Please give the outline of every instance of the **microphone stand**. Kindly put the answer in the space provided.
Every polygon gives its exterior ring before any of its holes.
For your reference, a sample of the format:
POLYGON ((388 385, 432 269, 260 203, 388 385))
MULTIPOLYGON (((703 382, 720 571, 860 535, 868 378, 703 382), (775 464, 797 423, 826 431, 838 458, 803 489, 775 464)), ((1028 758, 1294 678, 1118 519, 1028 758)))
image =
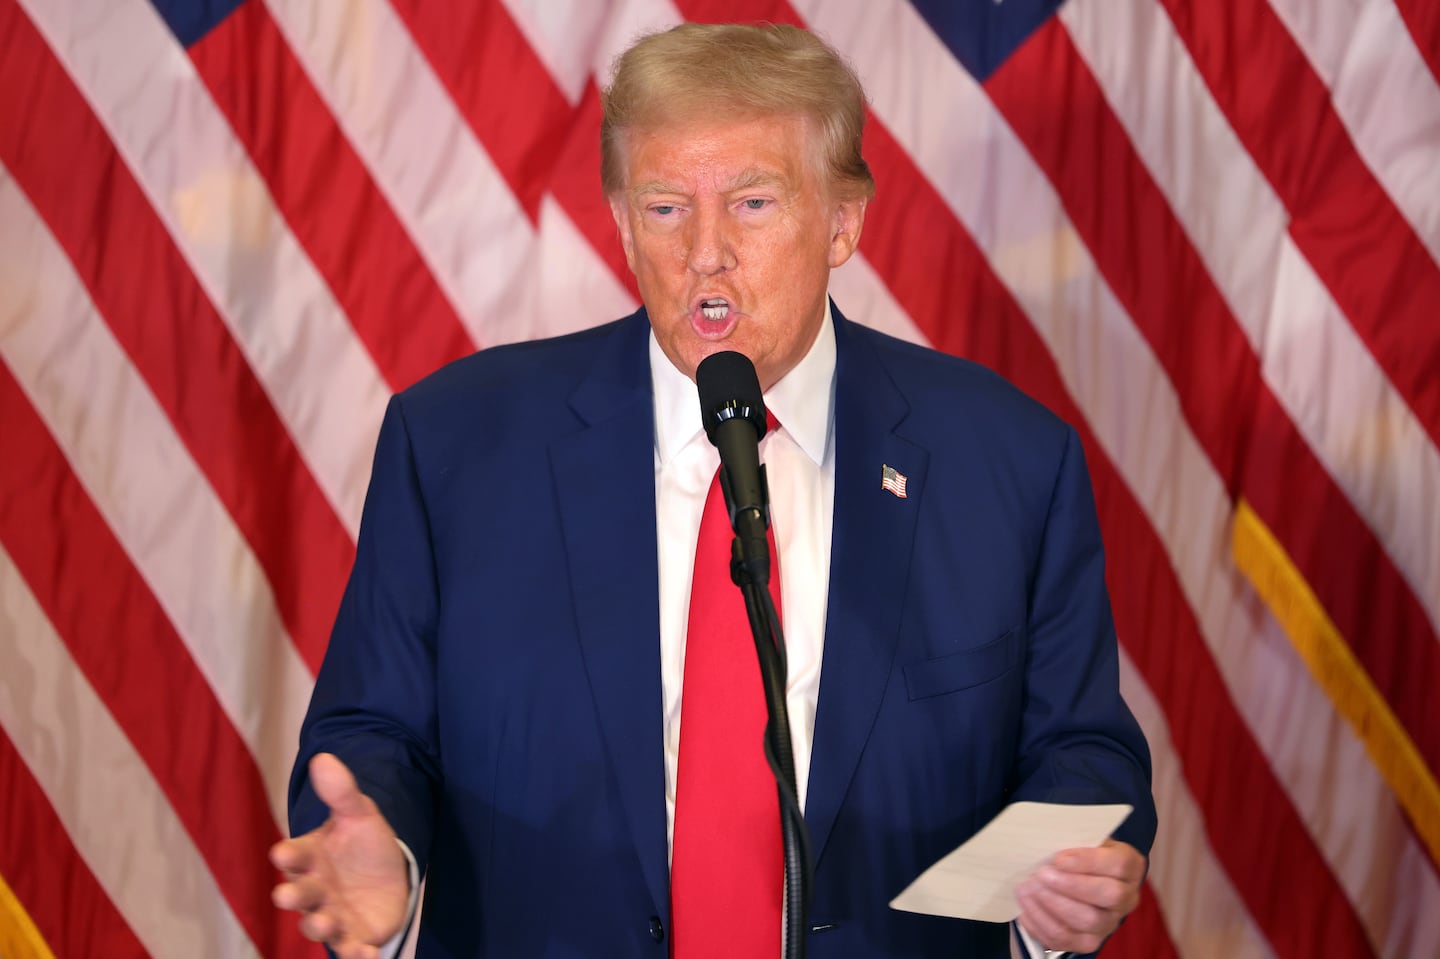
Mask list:
POLYGON ((723 466, 719 474, 727 508, 735 528, 745 527, 746 534, 737 533, 732 542, 731 579, 742 591, 757 652, 768 715, 764 743, 767 761, 777 782, 784 858, 784 914, 783 959, 804 959, 805 935, 808 926, 812 865, 808 830, 799 805, 791 733, 785 697, 787 662, 782 628, 768 587, 770 568, 769 542, 765 532, 768 525, 768 484, 763 464, 760 479, 764 516, 744 523, 735 513, 728 472, 723 466))

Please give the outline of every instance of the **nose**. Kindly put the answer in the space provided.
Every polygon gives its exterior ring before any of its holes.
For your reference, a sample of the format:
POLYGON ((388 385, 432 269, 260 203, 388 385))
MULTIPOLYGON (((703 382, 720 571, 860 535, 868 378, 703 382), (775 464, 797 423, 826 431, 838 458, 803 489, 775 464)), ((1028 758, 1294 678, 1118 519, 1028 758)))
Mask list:
POLYGON ((738 262, 730 224, 723 211, 701 206, 694 210, 687 225, 689 234, 686 255, 686 264, 689 270, 700 275, 713 275, 734 269, 738 262))

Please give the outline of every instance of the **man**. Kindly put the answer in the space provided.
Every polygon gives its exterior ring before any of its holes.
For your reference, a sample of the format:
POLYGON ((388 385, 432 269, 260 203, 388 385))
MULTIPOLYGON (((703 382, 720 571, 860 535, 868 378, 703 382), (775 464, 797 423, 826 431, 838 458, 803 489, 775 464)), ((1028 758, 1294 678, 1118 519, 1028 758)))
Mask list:
MULTIPOLYGON (((719 457, 705 440, 692 382, 700 360, 721 349, 748 355, 780 425, 760 445, 770 478, 789 668, 787 699, 815 867, 809 956, 1006 956, 1007 927, 896 912, 886 905, 916 875, 1015 800, 1131 803, 1136 810, 1106 846, 1062 853, 1023 885, 1021 925, 1033 945, 1079 952, 1095 949, 1135 904, 1154 827, 1146 743, 1118 694, 1117 655, 1088 480, 1075 433, 987 371, 850 325, 826 299, 829 272, 854 254, 874 185, 860 152, 864 97, 850 69, 816 38, 789 27, 685 26, 641 40, 622 57, 605 100, 602 179, 646 307, 627 320, 557 340, 490 350, 451 365, 393 400, 382 430, 353 573, 306 722, 291 798, 295 838, 271 853, 287 876, 274 898, 344 959, 371 955, 404 927, 411 887, 406 852, 427 879, 420 956, 742 956, 729 928, 763 920, 732 913, 709 925, 680 917, 682 844, 690 843, 682 729, 700 722, 684 711, 687 635, 696 635, 691 580, 698 529, 719 457)), ((721 838, 740 848, 753 839, 742 829, 721 838)))

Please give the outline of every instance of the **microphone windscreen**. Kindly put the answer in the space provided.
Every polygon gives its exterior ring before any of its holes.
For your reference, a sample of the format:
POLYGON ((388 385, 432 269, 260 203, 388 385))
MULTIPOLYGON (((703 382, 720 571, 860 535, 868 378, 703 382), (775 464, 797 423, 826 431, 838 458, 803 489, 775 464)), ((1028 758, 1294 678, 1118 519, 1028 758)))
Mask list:
POLYGON ((766 414, 757 374, 752 362, 740 352, 727 351, 713 354, 703 360, 696 369, 696 380, 704 427, 710 439, 714 443, 714 431, 722 423, 733 418, 745 418, 755 426, 757 438, 763 438, 767 430, 766 414))

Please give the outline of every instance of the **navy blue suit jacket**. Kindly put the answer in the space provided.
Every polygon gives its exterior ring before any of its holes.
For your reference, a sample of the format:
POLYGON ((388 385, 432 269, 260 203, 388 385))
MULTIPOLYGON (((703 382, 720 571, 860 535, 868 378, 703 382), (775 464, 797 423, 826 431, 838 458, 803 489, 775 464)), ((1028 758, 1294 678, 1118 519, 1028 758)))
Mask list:
MULTIPOLYGON (((665 957, 669 910, 648 326, 644 313, 569 337, 491 349, 452 364, 393 399, 381 431, 355 565, 305 724, 291 800, 295 834, 318 826, 326 814, 305 780, 305 763, 319 750, 339 755, 416 855, 428 877, 420 957, 665 957)), ((829 607, 806 812, 816 862, 810 957, 1006 956, 1006 927, 893 912, 886 903, 918 874, 1014 800, 1132 803, 1137 809, 1117 835, 1146 852, 1155 832, 1146 742, 1118 693, 1117 655, 1092 494, 1075 432, 986 369, 849 324, 837 312, 836 485, 829 607), (880 489, 882 463, 908 476, 906 499, 880 489)))

